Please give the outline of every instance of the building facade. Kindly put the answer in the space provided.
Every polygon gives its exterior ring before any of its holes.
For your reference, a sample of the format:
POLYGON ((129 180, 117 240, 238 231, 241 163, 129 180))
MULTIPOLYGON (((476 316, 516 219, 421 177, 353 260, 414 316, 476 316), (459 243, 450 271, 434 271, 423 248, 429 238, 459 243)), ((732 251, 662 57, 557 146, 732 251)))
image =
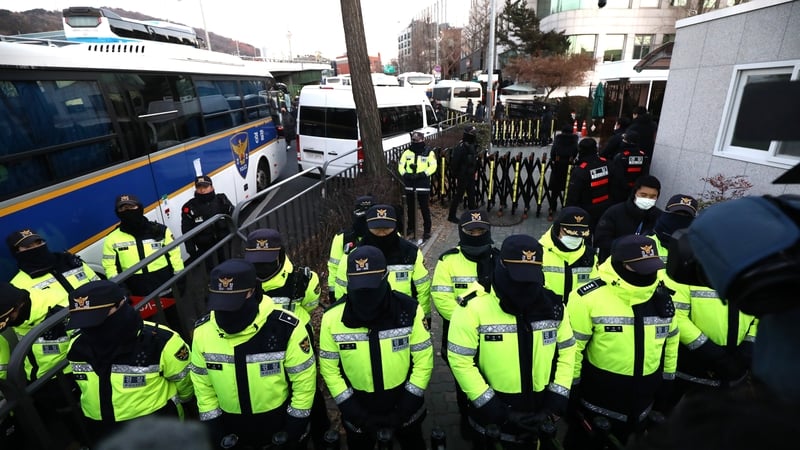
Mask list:
POLYGON ((727 177, 743 175, 753 184, 747 195, 800 193, 799 185, 776 185, 771 182, 800 161, 800 141, 745 141, 734 137, 743 89, 747 84, 767 80, 800 80, 800 0, 758 0, 680 20, 676 25, 676 37, 655 148, 652 170, 666 188, 662 200, 676 193, 695 195, 714 189, 701 179, 721 174, 727 177))

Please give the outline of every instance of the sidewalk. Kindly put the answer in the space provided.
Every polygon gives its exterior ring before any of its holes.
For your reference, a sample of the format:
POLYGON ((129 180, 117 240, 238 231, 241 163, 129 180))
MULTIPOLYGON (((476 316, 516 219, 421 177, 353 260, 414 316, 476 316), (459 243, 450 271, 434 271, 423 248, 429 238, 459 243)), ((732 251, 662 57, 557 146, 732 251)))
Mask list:
MULTIPOLYGON (((454 389, 454 379, 449 369, 441 359, 441 332, 442 324, 441 317, 433 311, 431 333, 435 350, 434 371, 426 395, 428 415, 423 424, 424 436, 429 440, 431 428, 438 426, 445 430, 448 449, 471 449, 469 442, 463 439, 460 432, 459 416, 454 389)), ((528 234, 537 239, 552 225, 546 219, 546 206, 541 217, 535 217, 535 208, 531 211, 529 217, 523 218, 520 209, 513 216, 507 209, 500 217, 496 208, 489 212, 489 217, 492 224, 491 232, 495 247, 499 248, 506 237, 516 234, 528 234)), ((458 226, 446 220, 448 212, 446 208, 437 203, 431 206, 433 223, 432 236, 421 248, 425 258, 425 263, 432 277, 439 256, 445 251, 457 245, 459 239, 458 226)), ((508 149, 514 154, 518 151, 524 151, 525 147, 498 149, 502 153, 508 149)), ((540 153, 537 146, 536 153, 540 153)), ((480 209, 485 209, 485 204, 480 209)), ((460 210, 459 215, 464 211, 460 210)))

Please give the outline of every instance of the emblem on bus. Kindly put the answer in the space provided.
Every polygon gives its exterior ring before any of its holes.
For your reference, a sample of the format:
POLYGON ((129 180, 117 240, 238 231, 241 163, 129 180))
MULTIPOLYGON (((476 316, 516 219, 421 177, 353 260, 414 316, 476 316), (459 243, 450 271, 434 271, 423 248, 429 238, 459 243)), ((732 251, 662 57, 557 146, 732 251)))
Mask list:
POLYGON ((237 169, 242 178, 246 178, 248 169, 249 155, 249 140, 247 132, 241 132, 234 135, 230 138, 230 145, 234 162, 237 169))

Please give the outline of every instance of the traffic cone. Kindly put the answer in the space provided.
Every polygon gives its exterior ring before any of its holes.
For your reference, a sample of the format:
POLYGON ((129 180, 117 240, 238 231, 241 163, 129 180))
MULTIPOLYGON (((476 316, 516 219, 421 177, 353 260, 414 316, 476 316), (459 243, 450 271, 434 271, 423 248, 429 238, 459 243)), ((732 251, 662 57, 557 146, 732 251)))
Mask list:
POLYGON ((578 132, 578 122, 579 121, 575 120, 573 126, 573 133, 577 134, 578 132))
POLYGON ((587 128, 587 124, 585 120, 584 120, 582 124, 581 130, 581 134, 582 136, 586 136, 588 132, 587 128))

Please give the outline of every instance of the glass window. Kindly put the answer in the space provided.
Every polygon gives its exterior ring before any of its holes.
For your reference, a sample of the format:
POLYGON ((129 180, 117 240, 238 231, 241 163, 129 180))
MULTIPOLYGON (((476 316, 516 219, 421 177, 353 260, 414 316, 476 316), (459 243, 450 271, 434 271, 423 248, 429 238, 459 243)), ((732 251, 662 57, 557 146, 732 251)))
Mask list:
POLYGON ((382 136, 384 138, 398 135, 408 133, 412 130, 418 129, 423 127, 422 107, 408 105, 406 106, 390 107, 380 108, 379 113, 381 124, 382 136))
POLYGON ((244 97, 245 109, 245 114, 248 120, 251 121, 269 117, 269 109, 267 105, 267 91, 263 82, 259 80, 248 80, 241 82, 241 86, 244 97))
MULTIPOLYGON (((233 101, 233 109, 230 103, 224 92, 236 92, 236 81, 226 81, 206 80, 198 79, 196 82, 206 133, 211 134, 227 129, 239 124, 238 120, 241 116, 241 112, 233 110, 241 107, 240 103, 233 101)), ((231 95, 230 98, 238 98, 238 96, 231 95)))
POLYGON ((646 55, 652 50, 652 46, 654 39, 654 35, 649 34, 647 35, 635 35, 634 39, 633 50, 633 59, 641 59, 646 55))
POLYGON ((326 128, 325 133, 327 138, 348 139, 354 140, 358 139, 358 129, 357 114, 355 109, 337 108, 326 108, 326 128))
POLYGON ((620 35, 606 35, 604 39, 605 45, 603 61, 620 61, 624 52, 624 47, 626 35, 620 35))
POLYGON ((737 123, 741 109, 741 98, 745 88, 748 84, 777 81, 797 80, 800 69, 800 61, 794 61, 792 65, 785 66, 759 67, 752 65, 747 65, 737 70, 736 77, 727 102, 729 106, 723 118, 723 126, 722 139, 717 148, 719 154, 749 161, 762 162, 766 161, 787 164, 796 164, 800 158, 800 141, 747 140, 737 136, 737 128, 746 125, 737 123))
POLYGON ((664 44, 670 42, 674 42, 675 40, 675 34, 665 34, 662 36, 662 40, 661 43, 664 44))
POLYGON ((587 54, 594 55, 596 46, 596 35, 573 35, 568 37, 570 45, 569 49, 569 53, 576 54, 587 54))

